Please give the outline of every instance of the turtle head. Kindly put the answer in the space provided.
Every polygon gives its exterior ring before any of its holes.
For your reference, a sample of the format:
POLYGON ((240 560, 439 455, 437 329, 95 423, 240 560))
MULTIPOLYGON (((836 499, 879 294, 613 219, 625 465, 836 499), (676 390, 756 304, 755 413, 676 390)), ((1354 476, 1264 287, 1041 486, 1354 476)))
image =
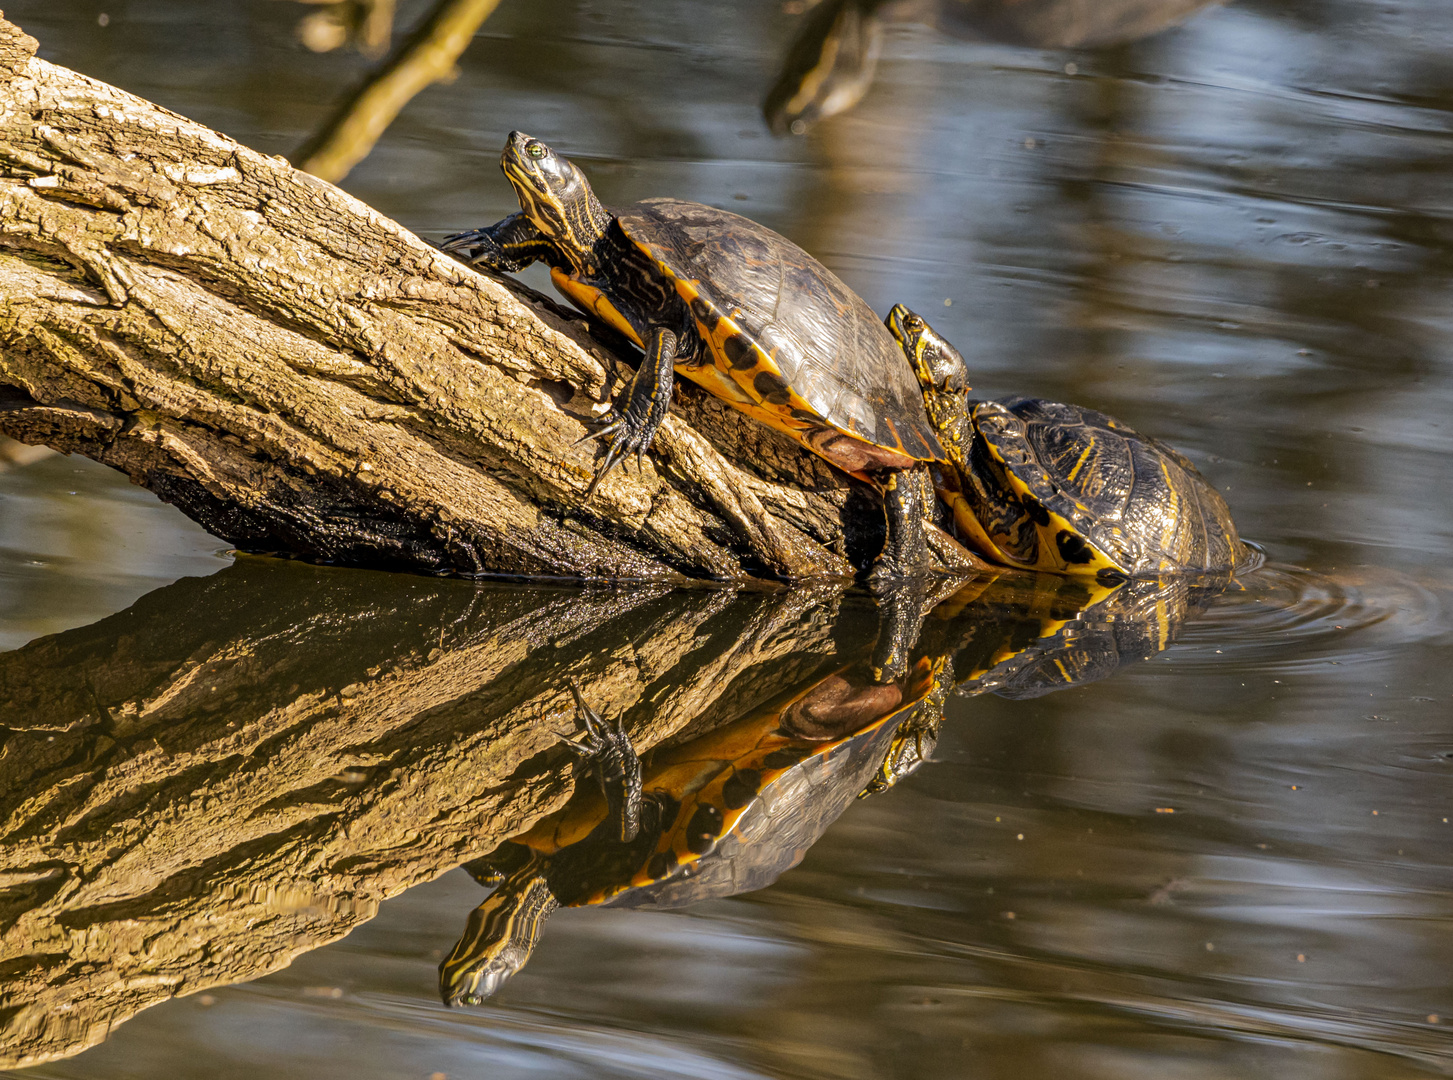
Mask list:
POLYGON ((969 422, 968 381, 967 365, 958 350, 928 325, 926 321, 902 304, 893 307, 885 321, 920 382, 929 419, 941 442, 954 460, 959 461, 962 450, 967 444, 969 422))
POLYGON ((888 328, 898 342, 918 377, 925 393, 933 392, 961 394, 970 390, 967 366, 959 351, 939 334, 921 317, 902 304, 893 306, 886 320, 888 328))
POLYGON ((583 171, 542 142, 516 130, 510 134, 501 158, 502 169, 517 193, 522 209, 537 228, 574 262, 581 263, 609 224, 610 216, 596 198, 583 171))
POLYGON ((527 962, 538 940, 541 926, 558 904, 538 866, 532 865, 509 877, 478 907, 470 913, 464 934, 439 969, 439 988, 445 1006, 478 1005, 492 995, 527 962))

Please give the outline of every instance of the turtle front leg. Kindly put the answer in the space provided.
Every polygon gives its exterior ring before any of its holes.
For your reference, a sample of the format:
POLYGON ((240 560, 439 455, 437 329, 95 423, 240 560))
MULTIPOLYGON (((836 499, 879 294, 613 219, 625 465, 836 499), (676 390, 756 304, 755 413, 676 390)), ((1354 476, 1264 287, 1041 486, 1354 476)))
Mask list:
POLYGON ((645 356, 628 389, 624 409, 612 407, 605 426, 586 438, 594 439, 612 436, 609 448, 586 492, 587 500, 608 472, 627 454, 635 452, 639 465, 669 409, 674 379, 674 366, 680 341, 677 332, 658 326, 651 329, 646 340, 645 356))
POLYGON ((622 843, 629 843, 635 839, 640 829, 643 795, 641 762, 619 718, 613 725, 606 721, 586 703, 576 683, 572 679, 570 687, 576 703, 578 717, 584 724, 585 730, 579 742, 560 735, 562 744, 590 764, 608 808, 609 820, 615 823, 614 831, 622 843))
POLYGON ((875 477, 882 491, 887 530, 884 549, 868 573, 869 585, 877 587, 927 572, 929 564, 924 524, 933 510, 931 481, 925 468, 919 467, 908 471, 884 470, 875 477))
POLYGON ((549 261, 554 251, 554 245, 523 212, 517 212, 491 226, 447 236, 441 245, 442 250, 464 261, 500 272, 516 272, 537 261, 549 261))

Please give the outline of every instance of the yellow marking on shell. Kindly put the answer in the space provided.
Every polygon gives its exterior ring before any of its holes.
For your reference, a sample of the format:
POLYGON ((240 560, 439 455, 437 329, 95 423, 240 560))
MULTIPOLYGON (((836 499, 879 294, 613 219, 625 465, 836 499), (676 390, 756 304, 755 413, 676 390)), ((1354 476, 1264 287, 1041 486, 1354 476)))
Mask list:
POLYGON ((1084 449, 1076 463, 1067 475, 1067 479, 1072 482, 1074 481, 1081 468, 1085 465, 1090 458, 1094 450, 1094 446, 1092 443, 1084 449))
POLYGON ((581 281, 557 268, 551 268, 551 278, 557 289, 583 311, 594 314, 644 349, 644 344, 632 326, 599 288, 581 281))
MULTIPOLYGON (((712 364, 698 367, 678 367, 679 372, 764 425, 782 432, 831 463, 831 459, 819 453, 805 437, 812 431, 827 427, 868 446, 892 445, 875 443, 827 419, 789 384, 772 355, 765 353, 735 320, 741 315, 740 308, 729 313, 721 315, 714 327, 695 317, 697 330, 712 359, 712 364), (755 386, 755 378, 764 371, 776 375, 787 387, 787 401, 780 403, 766 402, 755 386), (726 340, 739 335, 749 344, 755 362, 744 368, 733 367, 725 351, 726 340), (816 422, 801 419, 793 412, 804 413, 817 418, 816 422)), ((700 295, 699 282, 673 277, 672 281, 680 297, 690 306, 700 295)), ((852 472, 853 476, 869 483, 875 483, 865 472, 852 472)))
MULTIPOLYGON (((1032 563, 1015 557, 1006 550, 999 548, 1000 557, 1011 565, 1072 575, 1093 575, 1105 569, 1126 573, 1130 571, 1086 538, 1078 527, 1046 506, 1044 510, 1049 519, 1047 524, 1041 525, 1030 520, 1038 535, 1038 558, 1032 563), (1081 538, 1092 555, 1089 561, 1078 563, 1067 563, 1060 554, 1057 536, 1061 531, 1067 531, 1081 538)), ((1021 501, 1027 497, 1043 504, 1005 458, 993 440, 986 440, 986 446, 993 458, 1000 463, 1011 488, 1021 501)), ((1092 516, 1088 510, 1076 503, 1082 513, 1092 516)))
MULTIPOLYGON (((1085 602, 1066 618, 1058 618, 1043 614, 1046 608, 1052 609, 1058 601, 1060 586, 1035 587, 1033 603, 1028 614, 1039 611, 1039 624, 1035 635, 1027 645, 1018 647, 1004 646, 991 655, 981 667, 965 672, 957 672, 956 677, 961 681, 971 681, 982 677, 1006 661, 1059 633, 1067 626, 1081 618, 1084 613, 1099 605, 1124 586, 1123 580, 1108 585, 1091 578, 1083 581, 1087 593, 1085 602)), ((1060 661, 1055 660, 1061 671, 1065 671, 1060 661)))

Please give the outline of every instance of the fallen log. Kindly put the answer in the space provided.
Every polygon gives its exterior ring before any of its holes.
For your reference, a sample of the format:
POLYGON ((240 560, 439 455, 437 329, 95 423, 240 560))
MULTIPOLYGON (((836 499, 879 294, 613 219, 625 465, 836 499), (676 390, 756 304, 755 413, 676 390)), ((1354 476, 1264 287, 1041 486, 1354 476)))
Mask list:
MULTIPOLYGON (((87 456, 120 470, 236 547, 353 564, 472 574, 656 580, 844 577, 877 553, 883 526, 872 496, 789 441, 686 385, 644 465, 617 468, 587 503, 597 444, 576 445, 628 371, 585 322, 537 294, 463 266, 338 189, 163 108, 33 56, 36 42, 0 18, 0 435, 87 456)), ((963 550, 935 530, 936 551, 963 569, 963 550)))

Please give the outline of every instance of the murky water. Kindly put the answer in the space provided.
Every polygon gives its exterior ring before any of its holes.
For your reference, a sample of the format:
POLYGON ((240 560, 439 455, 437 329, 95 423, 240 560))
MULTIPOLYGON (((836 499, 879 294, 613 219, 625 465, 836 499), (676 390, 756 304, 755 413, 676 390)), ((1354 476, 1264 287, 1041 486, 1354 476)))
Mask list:
MULTIPOLYGON (((632 685, 631 730, 690 737, 693 711, 715 715, 727 674, 788 684, 859 645, 872 612, 830 599, 781 609, 781 598, 637 597, 621 612, 608 599, 218 558, 215 541, 101 468, 61 457, 0 474, 0 648, 14 750, 37 776, 99 767, 124 794, 127 762, 170 761, 167 785, 133 795, 167 802, 210 861, 170 867, 167 890, 137 898, 98 878, 44 948, 19 947, 6 930, 5 991, 95 978, 117 1004, 77 1046, 154 1000, 92 1049, 22 1072, 27 1077, 219 1076, 1410 1077, 1453 1073, 1453 480, 1453 12, 1443 0, 1241 0, 1156 38, 1104 51, 1067 53, 963 42, 911 23, 890 27, 875 85, 857 109, 796 140, 772 140, 756 110, 796 21, 773 3, 504 2, 462 61, 460 78, 417 99, 345 186, 427 237, 490 222, 515 208, 495 159, 511 127, 547 137, 586 168, 607 203, 671 193, 755 216, 818 254, 881 311, 899 300, 924 312, 963 349, 983 395, 1036 394, 1096 406, 1182 447, 1226 494, 1242 529, 1272 560, 1185 625, 1168 650, 1098 681, 1037 698, 953 698, 931 763, 888 793, 854 804, 773 887, 675 910, 568 909, 553 915, 528 966, 482 1009, 443 1010, 435 971, 485 892, 456 865, 483 853, 465 834, 431 833, 430 818, 463 813, 474 769, 516 776, 511 798, 547 800, 546 735, 498 733, 500 664, 511 692, 554 703, 571 671, 596 672, 601 696, 632 685), (174 982, 160 952, 183 937, 201 960, 174 982), (249 862, 225 862, 227 830, 246 832, 249 862), (579 643, 547 654, 540 636, 579 643)), ((11 0, 5 13, 42 41, 42 55, 145 95, 271 153, 293 149, 363 64, 354 55, 307 55, 291 43, 298 4, 11 0)), ((78 852, 115 842, 162 878, 158 852, 76 803, 66 839, 78 852)), ((0 890, 0 925, 62 878, 33 852, 0 890)), ((0 791, 15 852, 29 849, 16 793, 0 791)))

